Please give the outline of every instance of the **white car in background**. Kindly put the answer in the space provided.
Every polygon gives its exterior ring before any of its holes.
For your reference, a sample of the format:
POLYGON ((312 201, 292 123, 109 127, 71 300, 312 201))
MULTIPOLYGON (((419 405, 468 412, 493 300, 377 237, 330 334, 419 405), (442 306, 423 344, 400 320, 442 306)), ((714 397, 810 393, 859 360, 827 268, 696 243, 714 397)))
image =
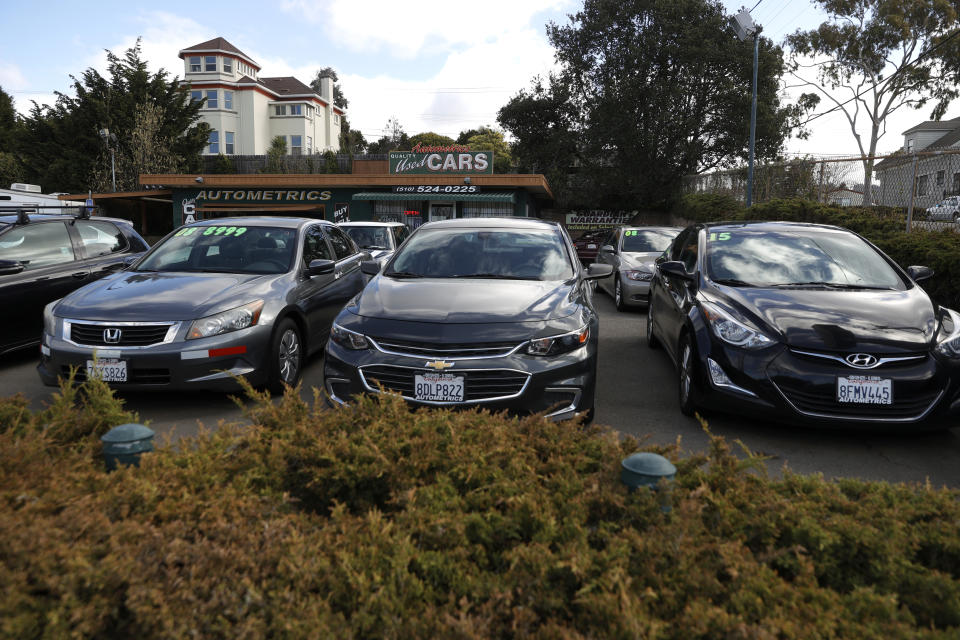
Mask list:
POLYGON ((378 261, 381 266, 385 264, 410 233, 409 229, 405 224, 398 222, 358 222, 340 222, 337 226, 347 234, 357 245, 361 250, 369 253, 372 259, 378 261))
POLYGON ((927 208, 927 220, 945 220, 955 222, 960 222, 960 196, 949 196, 937 205, 927 208))

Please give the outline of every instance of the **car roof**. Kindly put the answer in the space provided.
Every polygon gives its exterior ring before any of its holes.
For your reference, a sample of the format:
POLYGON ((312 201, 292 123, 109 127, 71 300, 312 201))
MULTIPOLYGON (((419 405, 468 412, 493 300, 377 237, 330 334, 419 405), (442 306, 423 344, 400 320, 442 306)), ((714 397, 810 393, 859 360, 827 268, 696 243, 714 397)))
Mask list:
MULTIPOLYGON (((80 218, 79 216, 71 214, 36 214, 27 212, 30 222, 40 222, 54 220, 88 219, 92 221, 105 221, 130 225, 131 221, 126 219, 100 216, 92 216, 89 218, 80 218)), ((0 213, 0 224, 13 224, 17 222, 19 216, 15 213, 0 213)))
POLYGON ((319 219, 300 217, 262 216, 241 216, 243 217, 221 218, 215 218, 202 220, 183 226, 224 226, 228 225, 235 226, 263 226, 287 228, 299 228, 303 225, 316 222, 319 223, 334 224, 332 222, 319 219))
POLYGON ((786 231, 792 229, 800 230, 803 229, 816 229, 845 231, 853 233, 849 230, 838 226, 815 223, 787 221, 717 221, 719 222, 704 223, 702 228, 711 230, 720 229, 745 229, 760 231, 786 231))
POLYGON ((425 223, 419 228, 487 228, 544 229, 557 228, 561 225, 557 222, 533 218, 511 217, 494 217, 492 218, 461 218, 425 223))
POLYGON ((338 227, 355 227, 366 226, 385 227, 406 226, 404 223, 398 222, 363 221, 355 221, 351 222, 336 223, 338 227))
POLYGON ((680 232, 684 227, 677 227, 665 225, 626 225, 621 228, 627 230, 633 230, 656 229, 672 231, 680 232))

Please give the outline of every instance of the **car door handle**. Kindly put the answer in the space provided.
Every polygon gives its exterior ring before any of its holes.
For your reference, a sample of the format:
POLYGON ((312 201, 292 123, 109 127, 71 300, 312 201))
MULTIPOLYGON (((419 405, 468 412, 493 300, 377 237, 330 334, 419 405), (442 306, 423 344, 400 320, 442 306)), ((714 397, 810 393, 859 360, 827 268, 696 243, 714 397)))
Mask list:
POLYGON ((88 271, 80 271, 78 272, 74 272, 71 276, 77 279, 81 279, 84 278, 88 276, 90 272, 88 271))

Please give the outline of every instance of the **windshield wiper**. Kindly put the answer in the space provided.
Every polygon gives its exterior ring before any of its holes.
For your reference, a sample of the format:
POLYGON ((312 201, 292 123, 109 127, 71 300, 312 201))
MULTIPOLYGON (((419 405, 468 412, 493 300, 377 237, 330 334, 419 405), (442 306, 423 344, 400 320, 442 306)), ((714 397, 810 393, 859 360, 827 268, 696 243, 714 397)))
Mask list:
POLYGON ((493 279, 524 280, 539 280, 539 277, 529 276, 522 276, 501 274, 489 273, 473 273, 475 274, 461 275, 454 275, 448 277, 455 278, 493 279))
POLYGON ((386 250, 388 247, 378 245, 366 245, 361 247, 363 249, 386 250))
POLYGON ((816 286, 820 286, 828 288, 841 289, 858 289, 881 290, 891 290, 891 287, 850 283, 842 283, 819 281, 809 281, 807 282, 779 283, 773 284, 771 286, 780 288, 789 287, 816 286))
POLYGON ((421 278, 425 277, 422 274, 410 272, 402 271, 393 271, 383 274, 389 277, 402 278, 421 278))
POLYGON ((719 279, 713 280, 714 283, 724 285, 738 287, 756 287, 759 285, 734 278, 728 279, 719 279))

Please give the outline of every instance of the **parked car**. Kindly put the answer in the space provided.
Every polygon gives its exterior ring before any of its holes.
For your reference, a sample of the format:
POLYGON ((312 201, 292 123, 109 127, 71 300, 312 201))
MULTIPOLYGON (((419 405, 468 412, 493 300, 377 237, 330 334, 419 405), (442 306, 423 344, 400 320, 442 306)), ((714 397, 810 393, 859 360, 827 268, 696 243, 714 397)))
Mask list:
POLYGON ((101 217, 92 218, 53 214, 30 214, 25 208, 18 211, 0 212, 0 307, 6 309, 3 334, 0 338, 0 354, 41 343, 43 306, 82 286, 120 269, 148 249, 148 245, 127 220, 101 217))
POLYGON ((598 281, 598 285, 614 298, 617 310, 621 311, 647 303, 650 284, 655 270, 654 262, 670 244, 681 229, 676 227, 647 226, 645 227, 623 227, 614 229, 601 247, 596 258, 596 263, 609 264, 614 268, 611 276, 598 281))
POLYGON ((253 385, 265 385, 275 391, 298 382, 306 357, 322 348, 335 315, 364 285, 359 263, 370 255, 358 251, 349 238, 332 223, 312 219, 252 216, 196 222, 170 233, 129 269, 82 288, 45 308, 41 364, 37 367, 44 384, 53 385, 73 367, 79 367, 81 376, 98 375, 113 386, 129 389, 235 389, 234 376, 245 376, 253 385))
POLYGON ((363 269, 375 276, 360 295, 353 299, 335 319, 325 354, 324 385, 332 404, 345 404, 361 393, 395 392, 414 405, 449 406, 477 406, 519 412, 545 412, 556 420, 581 415, 589 421, 594 411, 599 323, 587 281, 610 274, 610 265, 594 265, 588 270, 580 264, 567 233, 559 224, 535 219, 490 218, 486 219, 456 219, 425 224, 416 230, 381 271, 375 262, 365 263, 363 269))
POLYGON ((600 246, 605 243, 606 239, 611 234, 611 229, 607 228, 598 230, 586 232, 574 241, 574 244, 578 258, 583 265, 588 265, 594 262, 599 251, 600 246))
POLYGON ((398 222, 374 222, 345 222, 337 225, 362 249, 370 253, 371 257, 382 265, 386 263, 396 250, 411 233, 405 224, 398 222))
POLYGON ((960 223, 960 196, 949 196, 941 202, 927 209, 926 215, 928 220, 948 220, 956 223, 960 223))
POLYGON ((793 223, 700 224, 683 230, 657 265, 647 317, 647 343, 663 346, 677 366, 680 409, 688 415, 701 407, 770 416, 774 419, 820 426, 842 423, 861 423, 942 427, 960 408, 960 313, 936 305, 916 282, 933 275, 927 267, 911 266, 905 271, 865 239, 839 227, 793 223))

